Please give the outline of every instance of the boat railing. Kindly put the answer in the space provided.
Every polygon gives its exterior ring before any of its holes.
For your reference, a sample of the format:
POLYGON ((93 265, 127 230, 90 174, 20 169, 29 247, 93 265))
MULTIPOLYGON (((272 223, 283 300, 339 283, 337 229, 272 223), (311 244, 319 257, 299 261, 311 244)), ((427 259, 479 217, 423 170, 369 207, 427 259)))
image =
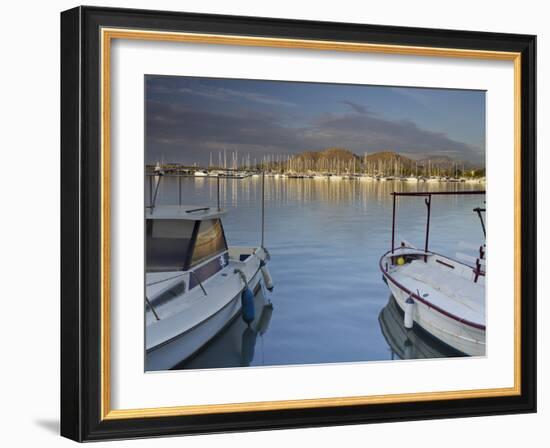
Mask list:
POLYGON ((209 207, 200 207, 202 208, 198 208, 186 210, 186 213, 192 213, 200 211, 207 211, 211 208, 209 207))
POLYGON ((156 320, 159 321, 160 319, 160 318, 151 302, 148 298, 149 297, 145 296, 145 300, 147 304, 151 310, 156 320))
MULTIPOLYGON (((149 194, 150 204, 146 205, 146 209, 149 209, 152 214, 156 205, 161 179, 164 175, 164 170, 160 170, 154 174, 146 173, 149 179, 149 194), (153 178, 157 178, 157 182, 155 188, 153 188, 153 178)), ((261 239, 260 246, 264 249, 265 239, 265 168, 261 173, 261 239)), ((219 212, 223 209, 221 207, 220 190, 220 176, 216 176, 217 211, 219 212)), ((180 207, 182 204, 182 191, 181 176, 178 176, 178 203, 180 207)), ((210 209, 210 207, 203 208, 199 208, 185 211, 188 213, 199 211, 205 211, 210 209)))
POLYGON ((480 220, 484 236, 486 236, 486 232, 485 225, 482 213, 486 212, 486 210, 485 208, 477 207, 472 210, 475 212, 476 212, 480 220))
POLYGON ((192 276, 193 276, 199 285, 203 292, 206 297, 208 295, 200 279, 197 274, 193 271, 188 271, 191 277, 192 276))

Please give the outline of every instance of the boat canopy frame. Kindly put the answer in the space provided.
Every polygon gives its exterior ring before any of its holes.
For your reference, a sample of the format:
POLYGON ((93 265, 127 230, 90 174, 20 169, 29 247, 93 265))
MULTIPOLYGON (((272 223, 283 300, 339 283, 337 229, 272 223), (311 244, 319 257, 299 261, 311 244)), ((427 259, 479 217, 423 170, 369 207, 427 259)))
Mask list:
MULTIPOLYGON (((162 170, 157 173, 145 173, 149 181, 149 204, 144 207, 150 210, 152 213, 156 206, 156 201, 159 189, 161 178, 166 175, 166 170, 162 170), (157 176, 157 182, 155 187, 153 189, 153 178, 157 176)), ((265 170, 261 170, 261 236, 260 247, 265 250, 265 170)), ((222 212, 220 196, 220 176, 216 176, 216 182, 217 202, 216 206, 218 212, 222 212)), ((182 207, 182 176, 178 174, 178 205, 182 207)), ((211 207, 203 207, 190 210, 187 210, 186 213, 209 210, 211 207)), ((242 177, 237 179, 242 180, 242 177)))
MULTIPOLYGON (((395 242, 396 220, 397 197, 403 196, 408 197, 423 197, 427 210, 425 238, 424 252, 428 252, 429 244, 429 238, 431 214, 431 206, 432 196, 455 195, 486 195, 486 190, 473 190, 471 191, 461 191, 429 192, 392 192, 393 200, 392 223, 391 254, 395 253, 395 242)), ((479 207, 473 210, 480 216, 484 235, 485 235, 485 227, 480 215, 483 210, 484 213, 485 209, 479 208, 479 207)), ((425 256, 425 262, 428 257, 425 256)))

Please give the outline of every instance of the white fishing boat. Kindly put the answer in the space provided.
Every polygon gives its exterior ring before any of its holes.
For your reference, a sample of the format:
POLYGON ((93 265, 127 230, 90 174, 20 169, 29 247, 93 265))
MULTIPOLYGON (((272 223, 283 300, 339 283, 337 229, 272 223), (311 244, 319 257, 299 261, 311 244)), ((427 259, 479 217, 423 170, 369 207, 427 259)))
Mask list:
MULTIPOLYGON (((433 195, 485 194, 485 191, 460 191, 462 192, 406 193, 393 193, 394 207, 391 249, 380 258, 380 266, 383 276, 397 303, 404 313, 404 324, 407 329, 417 325, 445 344, 462 353, 472 356, 485 356, 486 311, 485 306, 485 275, 486 255, 484 243, 480 243, 476 257, 466 257, 470 263, 462 262, 441 254, 430 251, 428 247, 431 201, 433 195), (396 200, 398 196, 415 196, 424 198, 428 209, 425 247, 421 250, 404 241, 395 248, 395 224, 396 200)), ((485 229, 481 213, 486 210, 477 207, 476 211, 480 217, 484 237, 485 229)))
POLYGON ((194 172, 194 176, 197 177, 207 177, 209 174, 207 170, 198 170, 194 172))

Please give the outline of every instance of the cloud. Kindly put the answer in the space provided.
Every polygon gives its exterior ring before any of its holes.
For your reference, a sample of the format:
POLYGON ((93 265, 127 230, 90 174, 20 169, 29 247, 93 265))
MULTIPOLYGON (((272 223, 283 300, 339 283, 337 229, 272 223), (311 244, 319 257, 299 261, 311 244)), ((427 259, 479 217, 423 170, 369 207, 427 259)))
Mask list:
POLYGON ((432 154, 446 154, 456 159, 463 159, 478 163, 482 160, 484 155, 481 149, 452 139, 445 134, 423 129, 412 122, 407 120, 393 121, 368 114, 334 114, 322 116, 315 124, 315 128, 320 132, 331 135, 332 138, 346 143, 350 147, 358 148, 362 146, 370 151, 387 150, 392 150, 422 157, 432 154))
POLYGON ((367 107, 349 100, 342 100, 351 110, 344 113, 312 113, 307 117, 302 106, 289 109, 285 106, 298 106, 272 95, 224 87, 184 87, 168 79, 166 83, 148 91, 146 114, 146 156, 149 163, 161 159, 174 162, 206 164, 211 151, 216 159, 219 150, 238 150, 260 160, 264 154, 290 154, 310 150, 320 150, 333 146, 345 147, 357 153, 391 150, 419 158, 435 154, 445 154, 453 158, 481 164, 484 159, 484 150, 450 138, 447 134, 423 129, 413 122, 405 120, 391 120, 370 112, 367 107), (255 103, 254 108, 246 103, 255 103))
POLYGON ((218 100, 243 99, 248 101, 266 105, 290 107, 296 107, 296 104, 288 101, 282 100, 273 96, 254 92, 236 90, 232 89, 215 87, 217 88, 199 89, 193 89, 184 87, 177 89, 177 92, 181 94, 197 96, 218 100))
POLYGON ((361 114, 367 114, 368 112, 367 108, 361 105, 348 100, 343 100, 342 103, 347 105, 351 107, 354 112, 361 114))
POLYGON ((168 161, 181 161, 185 163, 199 162, 204 163, 209 157, 209 152, 227 149, 251 152, 261 159, 262 154, 275 153, 288 153, 303 146, 304 142, 298 129, 290 129, 278 123, 277 117, 272 114, 259 112, 240 112, 219 110, 199 111, 192 107, 169 104, 152 100, 147 107, 146 139, 147 159, 153 161, 163 157, 168 161))

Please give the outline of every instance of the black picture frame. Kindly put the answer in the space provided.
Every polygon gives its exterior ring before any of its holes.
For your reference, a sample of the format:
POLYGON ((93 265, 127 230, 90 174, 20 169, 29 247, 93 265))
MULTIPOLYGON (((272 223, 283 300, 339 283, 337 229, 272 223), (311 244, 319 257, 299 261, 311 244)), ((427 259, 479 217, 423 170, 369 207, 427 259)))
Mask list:
POLYGON ((79 441, 290 428, 535 412, 536 408, 536 152, 536 36, 526 35, 290 20, 92 7, 78 7, 61 13, 61 422, 61 435, 79 441), (102 27, 251 36, 324 41, 351 42, 510 52, 521 53, 521 320, 521 394, 513 396, 292 409, 121 419, 101 419, 101 258, 100 245, 101 229, 100 76, 100 31, 102 27))

